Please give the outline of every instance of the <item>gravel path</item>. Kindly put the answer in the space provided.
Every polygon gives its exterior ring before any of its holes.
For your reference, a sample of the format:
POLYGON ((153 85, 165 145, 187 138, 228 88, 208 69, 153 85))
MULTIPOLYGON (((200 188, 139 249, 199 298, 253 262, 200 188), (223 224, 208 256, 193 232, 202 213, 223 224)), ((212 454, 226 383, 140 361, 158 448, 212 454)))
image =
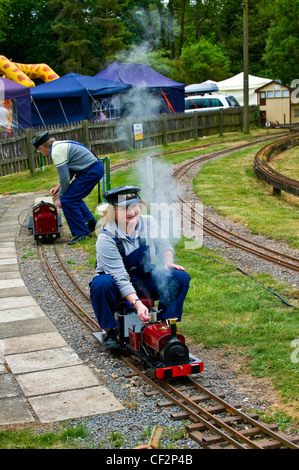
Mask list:
MULTIPOLYGON (((154 425, 162 425, 165 429, 161 443, 164 447, 189 448, 198 448, 197 444, 183 438, 178 439, 174 437, 183 426, 182 422, 174 422, 170 417, 170 413, 179 410, 156 407, 157 401, 164 401, 160 396, 146 397, 143 392, 151 390, 140 378, 123 376, 131 371, 116 357, 102 351, 101 347, 90 331, 73 315, 49 285, 45 275, 40 266, 36 248, 36 243, 27 227, 29 211, 23 223, 25 228, 21 228, 19 240, 17 244, 20 268, 24 281, 30 292, 67 342, 90 367, 99 375, 100 379, 126 408, 121 412, 78 419, 67 424, 74 426, 78 424, 84 425, 89 432, 88 440, 83 442, 83 446, 99 446, 106 449, 121 448, 131 448, 147 441, 154 425)), ((269 379, 254 379, 243 371, 247 358, 241 358, 233 352, 219 348, 211 351, 200 350, 198 346, 190 344, 191 351, 205 362, 205 371, 201 374, 200 383, 211 388, 216 393, 224 393, 228 403, 241 403, 244 409, 265 410, 278 406, 282 409, 283 405, 279 397, 273 390, 269 379)), ((89 293, 88 285, 94 274, 94 268, 87 268, 87 255, 80 247, 73 248, 67 245, 69 234, 67 226, 63 224, 62 237, 56 243, 62 258, 67 261, 73 275, 79 279, 82 287, 89 293)), ((275 272, 264 262, 226 247, 222 254, 253 274, 260 271, 270 272, 276 278, 299 287, 299 277, 275 267, 275 272)), ((229 227, 233 224, 220 217, 210 208, 205 208, 205 213, 229 227)), ((204 244, 214 250, 222 248, 217 241, 204 237, 204 244)), ((235 229, 247 234, 247 230, 239 225, 235 229)))

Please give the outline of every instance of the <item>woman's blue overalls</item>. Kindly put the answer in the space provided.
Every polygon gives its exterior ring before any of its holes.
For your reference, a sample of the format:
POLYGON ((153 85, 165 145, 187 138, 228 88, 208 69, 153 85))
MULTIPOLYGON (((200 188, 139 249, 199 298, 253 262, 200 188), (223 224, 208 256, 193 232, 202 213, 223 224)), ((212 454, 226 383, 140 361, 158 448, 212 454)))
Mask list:
MULTIPOLYGON (((105 229, 102 231, 114 239, 121 255, 126 269, 130 276, 131 281, 137 293, 140 298, 151 298, 159 301, 158 309, 161 310, 161 318, 177 318, 180 322, 182 316, 183 304, 189 288, 190 278, 189 274, 185 271, 169 268, 168 269, 158 268, 154 265, 150 263, 150 257, 149 248, 144 239, 140 238, 140 247, 127 256, 125 255, 125 251, 121 240, 105 229)), ((118 304, 123 300, 117 285, 112 276, 103 273, 99 273, 90 284, 90 297, 96 317, 101 328, 106 329, 119 326, 114 316, 118 304)))

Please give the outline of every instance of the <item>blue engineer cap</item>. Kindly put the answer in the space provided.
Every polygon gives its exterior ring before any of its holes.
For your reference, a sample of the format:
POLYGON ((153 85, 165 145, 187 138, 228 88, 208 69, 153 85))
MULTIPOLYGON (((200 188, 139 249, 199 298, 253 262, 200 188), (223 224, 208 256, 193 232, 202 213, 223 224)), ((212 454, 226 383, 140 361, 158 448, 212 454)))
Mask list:
POLYGON ((37 148, 45 142, 50 139, 49 132, 47 131, 45 132, 40 134, 35 137, 30 143, 34 145, 37 148))
POLYGON ((141 199, 138 194, 140 188, 133 186, 123 186, 113 189, 109 190, 102 194, 105 199, 106 199, 107 203, 114 205, 120 205, 122 206, 141 202, 141 199))

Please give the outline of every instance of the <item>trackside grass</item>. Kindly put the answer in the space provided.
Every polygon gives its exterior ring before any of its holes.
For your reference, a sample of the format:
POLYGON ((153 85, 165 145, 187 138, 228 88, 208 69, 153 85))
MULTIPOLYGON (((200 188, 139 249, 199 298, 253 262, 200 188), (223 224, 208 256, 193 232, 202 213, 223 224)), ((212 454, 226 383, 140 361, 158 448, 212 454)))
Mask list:
MULTIPOLYGON (((202 200, 205 205, 212 205, 217 212, 247 226, 253 233, 262 234, 274 239, 281 239, 287 241, 291 248, 299 249, 299 198, 283 192, 278 196, 273 197, 272 187, 267 185, 256 176, 253 167, 254 154, 264 145, 259 145, 252 148, 236 152, 205 164, 197 175, 193 182, 194 191, 202 200)), ((295 166, 299 168, 298 158, 293 160, 293 172, 295 166)), ((280 171, 283 172, 283 163, 280 163, 280 171)), ((297 156, 299 151, 297 146, 297 156)))
POLYGON ((292 297, 292 289, 284 285, 274 281, 270 275, 253 275, 256 282, 236 269, 236 265, 229 265, 221 258, 220 254, 212 252, 204 247, 193 251, 185 250, 183 241, 176 248, 176 254, 180 264, 187 267, 192 279, 185 305, 183 321, 180 326, 183 332, 192 338, 194 342, 202 344, 206 348, 224 347, 234 348, 237 353, 248 356, 248 368, 255 377, 271 376, 274 386, 279 390, 288 402, 295 402, 298 397, 298 363, 291 358, 294 351, 292 344, 299 330, 298 309, 288 307, 276 296, 261 286, 266 286, 292 303, 299 305, 297 292, 296 299, 292 297))

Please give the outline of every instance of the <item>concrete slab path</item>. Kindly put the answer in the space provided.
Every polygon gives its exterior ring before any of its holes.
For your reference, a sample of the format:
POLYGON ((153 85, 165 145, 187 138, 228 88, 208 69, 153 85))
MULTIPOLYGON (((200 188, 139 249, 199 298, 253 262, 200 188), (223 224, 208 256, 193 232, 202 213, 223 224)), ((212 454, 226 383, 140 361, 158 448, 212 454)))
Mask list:
POLYGON ((31 295, 24 283, 19 270, 15 243, 20 231, 19 216, 33 204, 37 194, 0 197, 0 426, 30 423, 46 423, 106 413, 116 412, 123 409, 122 405, 107 388, 102 385, 95 374, 68 345, 31 295))

